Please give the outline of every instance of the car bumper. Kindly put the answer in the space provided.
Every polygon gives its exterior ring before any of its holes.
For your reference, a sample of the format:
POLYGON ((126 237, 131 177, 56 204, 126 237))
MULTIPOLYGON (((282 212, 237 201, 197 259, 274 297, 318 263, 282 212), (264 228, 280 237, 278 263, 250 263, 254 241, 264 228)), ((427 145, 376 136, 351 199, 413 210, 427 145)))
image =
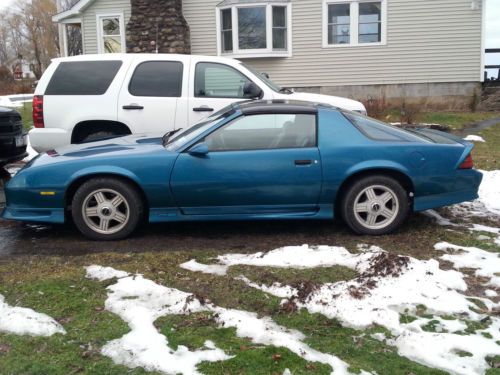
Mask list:
POLYGON ((483 174, 476 170, 472 169, 470 170, 461 170, 457 172, 457 176, 449 179, 450 187, 453 186, 457 190, 453 190, 422 196, 415 196, 413 206, 414 211, 420 211, 447 206, 477 199, 479 187, 481 183, 483 174))
POLYGON ((55 149, 59 147, 65 146, 70 144, 71 140, 70 135, 67 131, 62 129, 42 128, 33 128, 29 133, 29 137, 30 143, 33 149, 39 153, 44 152, 55 149))
POLYGON ((45 209, 39 209, 23 208, 15 209, 6 207, 1 215, 2 218, 8 220, 12 220, 28 222, 45 223, 64 223, 65 219, 64 209, 60 208, 45 209))

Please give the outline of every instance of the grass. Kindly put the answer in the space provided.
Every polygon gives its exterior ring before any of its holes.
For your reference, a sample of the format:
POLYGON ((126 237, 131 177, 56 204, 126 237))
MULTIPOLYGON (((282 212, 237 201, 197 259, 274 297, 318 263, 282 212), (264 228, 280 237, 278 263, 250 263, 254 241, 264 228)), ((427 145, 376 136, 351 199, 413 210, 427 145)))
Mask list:
POLYGON ((480 169, 491 170, 500 169, 499 160, 500 162, 500 123, 494 126, 476 133, 482 137, 487 141, 484 143, 480 142, 476 142, 473 154, 476 167, 480 169))
MULTIPOLYGON (((445 125, 454 130, 460 130, 476 122, 496 118, 500 118, 500 112, 421 112, 415 116, 415 122, 420 123, 429 123, 445 125)), ((386 114, 382 115, 381 119, 387 122, 401 122, 401 116, 399 110, 389 110, 386 114)))
POLYGON ((21 114, 23 122, 24 129, 25 131, 29 131, 33 126, 32 113, 32 103, 30 102, 26 102, 21 105, 23 106, 14 108, 17 111, 21 114))

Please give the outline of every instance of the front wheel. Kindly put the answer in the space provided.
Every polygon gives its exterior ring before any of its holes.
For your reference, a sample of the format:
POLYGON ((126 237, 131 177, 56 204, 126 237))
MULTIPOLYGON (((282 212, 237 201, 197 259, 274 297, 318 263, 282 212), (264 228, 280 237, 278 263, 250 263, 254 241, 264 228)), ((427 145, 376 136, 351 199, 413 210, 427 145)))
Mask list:
POLYGON ((342 216, 344 220, 351 229, 358 234, 377 235, 381 235, 391 233, 401 225, 409 213, 410 205, 407 192, 395 179, 385 176, 370 176, 361 179, 353 183, 344 196, 342 203, 342 216))
POLYGON ((96 178, 88 181, 79 187, 74 196, 72 203, 72 216, 75 223, 80 232, 92 240, 119 240, 127 237, 136 229, 143 214, 144 208, 140 196, 134 187, 129 184, 118 179, 110 178, 96 178))

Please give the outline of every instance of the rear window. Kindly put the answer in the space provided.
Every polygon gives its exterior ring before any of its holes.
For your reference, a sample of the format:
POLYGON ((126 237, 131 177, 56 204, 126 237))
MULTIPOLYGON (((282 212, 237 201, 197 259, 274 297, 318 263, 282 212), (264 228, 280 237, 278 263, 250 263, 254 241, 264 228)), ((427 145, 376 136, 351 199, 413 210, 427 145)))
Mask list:
POLYGON ((129 89, 130 94, 137 96, 168 97, 181 97, 182 86, 183 64, 179 62, 163 61, 142 62, 136 69, 130 82, 129 89))
POLYGON ((414 134, 402 129, 353 112, 342 112, 352 124, 367 137, 379 141, 419 141, 426 140, 426 137, 414 134))
POLYGON ((102 95, 106 92, 116 75, 122 64, 122 61, 79 61, 77 62, 64 62, 60 63, 53 75, 46 90, 45 95, 102 95))

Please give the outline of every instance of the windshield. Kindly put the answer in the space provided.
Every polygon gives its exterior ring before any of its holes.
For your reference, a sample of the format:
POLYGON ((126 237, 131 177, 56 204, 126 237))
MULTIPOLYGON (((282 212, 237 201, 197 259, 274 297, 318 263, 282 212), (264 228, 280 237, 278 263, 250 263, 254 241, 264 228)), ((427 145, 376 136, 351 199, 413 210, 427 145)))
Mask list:
POLYGON ((242 65, 256 76, 264 83, 274 91, 283 93, 284 89, 282 87, 275 83, 264 75, 264 74, 259 72, 253 68, 247 65, 242 63, 242 65))
POLYGON ((176 150, 196 138, 221 120, 231 115, 235 112, 233 107, 234 106, 230 105, 225 107, 219 111, 214 113, 203 121, 188 128, 176 134, 166 143, 165 147, 170 151, 176 150))

